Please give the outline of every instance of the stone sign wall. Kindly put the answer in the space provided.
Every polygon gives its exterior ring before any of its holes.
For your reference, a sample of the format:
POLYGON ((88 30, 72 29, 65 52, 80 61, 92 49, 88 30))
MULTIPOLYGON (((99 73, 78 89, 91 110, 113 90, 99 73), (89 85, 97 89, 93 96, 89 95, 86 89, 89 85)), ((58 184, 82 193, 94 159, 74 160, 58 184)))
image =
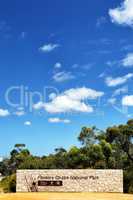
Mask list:
POLYGON ((17 173, 17 192, 43 192, 47 191, 66 192, 123 192, 123 171, 121 170, 87 170, 89 169, 81 170, 71 170, 67 169, 69 170, 18 170, 17 173))

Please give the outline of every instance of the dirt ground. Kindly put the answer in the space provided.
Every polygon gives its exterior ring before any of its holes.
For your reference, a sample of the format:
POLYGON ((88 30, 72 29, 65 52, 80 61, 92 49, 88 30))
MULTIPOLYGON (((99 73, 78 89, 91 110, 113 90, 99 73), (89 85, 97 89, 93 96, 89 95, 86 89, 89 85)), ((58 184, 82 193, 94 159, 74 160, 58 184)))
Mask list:
POLYGON ((16 194, 0 194, 0 200, 133 200, 133 195, 122 194, 106 193, 21 193, 23 194, 18 193, 16 194))

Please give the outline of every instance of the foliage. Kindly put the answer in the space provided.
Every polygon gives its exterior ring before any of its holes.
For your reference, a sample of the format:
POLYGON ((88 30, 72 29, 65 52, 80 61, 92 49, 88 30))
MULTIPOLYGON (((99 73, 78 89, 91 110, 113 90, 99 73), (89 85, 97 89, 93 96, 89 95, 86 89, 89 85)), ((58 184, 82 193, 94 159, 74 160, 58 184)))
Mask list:
POLYGON ((16 192, 16 175, 14 174, 11 175, 6 177, 1 181, 0 186, 3 190, 5 193, 10 192, 16 192))

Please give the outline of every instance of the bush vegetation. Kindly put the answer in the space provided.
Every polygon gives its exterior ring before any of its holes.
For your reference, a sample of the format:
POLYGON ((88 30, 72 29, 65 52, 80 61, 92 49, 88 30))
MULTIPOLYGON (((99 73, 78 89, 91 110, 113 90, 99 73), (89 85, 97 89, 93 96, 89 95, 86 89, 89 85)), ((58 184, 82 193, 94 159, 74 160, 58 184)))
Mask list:
POLYGON ((12 175, 6 177, 1 181, 0 186, 2 188, 3 192, 7 193, 12 192, 16 192, 16 174, 12 174, 12 175))

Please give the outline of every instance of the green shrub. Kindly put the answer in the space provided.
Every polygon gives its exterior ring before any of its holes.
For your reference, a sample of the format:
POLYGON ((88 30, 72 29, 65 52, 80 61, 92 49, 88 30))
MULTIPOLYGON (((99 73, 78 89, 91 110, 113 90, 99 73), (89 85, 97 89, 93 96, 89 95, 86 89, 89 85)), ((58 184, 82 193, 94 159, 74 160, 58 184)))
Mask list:
POLYGON ((2 188, 5 193, 12 192, 16 192, 16 175, 14 174, 9 176, 8 176, 3 179, 0 183, 0 187, 2 188))
POLYGON ((133 193, 133 167, 129 168, 129 169, 124 171, 124 192, 127 193, 133 193))

